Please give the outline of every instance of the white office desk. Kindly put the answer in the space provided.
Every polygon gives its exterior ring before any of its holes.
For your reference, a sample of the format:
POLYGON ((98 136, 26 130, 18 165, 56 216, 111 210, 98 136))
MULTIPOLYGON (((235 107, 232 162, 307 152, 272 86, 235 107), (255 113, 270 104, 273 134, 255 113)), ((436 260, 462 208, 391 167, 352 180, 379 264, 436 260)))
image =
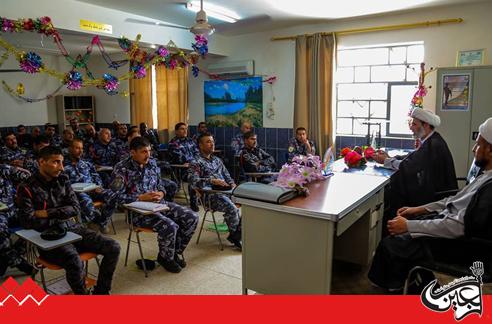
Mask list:
POLYGON ((298 197, 281 205, 271 204, 249 199, 237 198, 237 202, 242 204, 242 233, 243 237, 242 270, 243 294, 250 289, 263 294, 329 294, 331 287, 332 261, 334 258, 365 265, 369 263, 380 238, 384 199, 383 194, 384 186, 389 182, 389 178, 361 174, 335 173, 331 178, 307 185, 312 193, 307 197, 298 197))

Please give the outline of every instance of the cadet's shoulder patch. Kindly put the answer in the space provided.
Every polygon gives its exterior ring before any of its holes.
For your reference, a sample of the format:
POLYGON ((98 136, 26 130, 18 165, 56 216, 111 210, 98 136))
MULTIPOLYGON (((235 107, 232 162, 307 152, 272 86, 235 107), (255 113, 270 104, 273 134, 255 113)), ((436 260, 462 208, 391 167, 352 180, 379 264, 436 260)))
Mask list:
POLYGON ((292 153, 293 152, 295 148, 293 146, 289 146, 288 151, 290 153, 292 153))
POLYGON ((123 189, 124 185, 124 180, 122 176, 116 176, 113 180, 110 186, 113 191, 118 191, 122 189, 123 189))

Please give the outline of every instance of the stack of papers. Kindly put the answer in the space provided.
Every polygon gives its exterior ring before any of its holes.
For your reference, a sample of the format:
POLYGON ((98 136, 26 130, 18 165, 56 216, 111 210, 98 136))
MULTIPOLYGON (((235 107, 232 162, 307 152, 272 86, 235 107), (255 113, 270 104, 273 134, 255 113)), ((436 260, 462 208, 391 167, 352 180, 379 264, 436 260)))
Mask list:
POLYGON ((146 212, 157 212, 167 210, 169 209, 167 205, 158 203, 139 201, 124 205, 128 208, 146 212))
POLYGON ((71 185, 73 190, 76 192, 89 192, 99 188, 99 186, 93 183, 75 183, 71 185))

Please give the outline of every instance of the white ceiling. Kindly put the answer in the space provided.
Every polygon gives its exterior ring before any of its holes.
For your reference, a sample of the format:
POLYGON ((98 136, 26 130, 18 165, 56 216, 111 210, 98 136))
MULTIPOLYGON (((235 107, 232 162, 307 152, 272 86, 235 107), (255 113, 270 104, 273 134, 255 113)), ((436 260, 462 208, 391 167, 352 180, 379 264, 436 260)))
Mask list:
MULTIPOLYGON (((270 30, 290 26, 331 21, 337 19, 350 18, 371 15, 378 15, 430 7, 478 2, 488 2, 492 0, 204 0, 204 2, 225 7, 238 13, 243 19, 233 24, 225 23, 209 17, 209 22, 216 27, 218 33, 233 35, 270 30)), ((184 26, 190 26, 194 23, 195 13, 185 9, 186 0, 76 0, 83 2, 114 9, 184 26)))

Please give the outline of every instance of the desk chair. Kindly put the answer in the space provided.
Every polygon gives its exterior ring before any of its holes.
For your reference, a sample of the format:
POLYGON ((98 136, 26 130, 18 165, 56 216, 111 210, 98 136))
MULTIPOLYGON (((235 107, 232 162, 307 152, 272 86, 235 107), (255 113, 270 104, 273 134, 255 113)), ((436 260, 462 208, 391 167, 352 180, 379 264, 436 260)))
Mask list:
POLYGON ((127 266, 129 254, 130 246, 131 243, 137 243, 139 249, 140 257, 145 276, 147 279, 148 275, 148 271, 146 265, 141 243, 140 238, 140 233, 155 233, 152 228, 139 227, 133 226, 133 217, 132 212, 137 212, 125 208, 126 217, 129 228, 129 233, 126 253, 125 258, 125 267, 127 266), (132 235, 135 232, 137 241, 132 240, 132 235))
POLYGON ((181 191, 184 193, 185 199, 187 204, 189 204, 188 194, 185 189, 183 183, 182 179, 183 173, 181 172, 187 172, 188 166, 180 164, 170 164, 172 175, 178 187, 177 193, 181 191))
POLYGON ((244 168, 244 159, 242 153, 241 154, 239 158, 241 171, 247 177, 247 181, 258 182, 260 178, 269 177, 273 177, 278 176, 279 172, 246 172, 244 168))
MULTIPOLYGON (((20 232, 26 232, 32 234, 37 234, 39 237, 39 233, 33 230, 21 230, 15 233, 21 238, 27 242, 27 250, 26 255, 27 259, 32 265, 36 269, 40 271, 41 282, 44 290, 48 293, 48 287, 44 271, 45 269, 54 270, 62 270, 63 268, 57 265, 51 263, 43 259, 39 254, 37 250, 38 248, 43 249, 38 240, 37 242, 32 236, 30 238, 20 232)), ((85 269, 86 285, 88 289, 95 285, 96 281, 94 278, 89 277, 89 261, 94 258, 99 268, 100 265, 96 253, 88 252, 78 253, 80 258, 85 264, 85 269)), ((81 237, 72 233, 70 234, 78 237, 79 238, 58 244, 60 246, 73 243, 81 238, 81 237)), ((65 276, 61 276, 49 281, 54 282, 61 280, 65 276)), ((51 244, 55 244, 57 241, 42 241, 51 244)), ((53 246, 49 248, 46 247, 47 250, 52 249, 57 247, 53 246)))
POLYGON ((220 235, 220 233, 215 216, 215 211, 211 206, 210 199, 206 199, 206 195, 212 193, 219 193, 219 191, 216 191, 204 189, 194 189, 196 193, 198 201, 205 211, 202 222, 197 239, 196 244, 198 244, 202 233, 205 222, 213 222, 213 230, 217 235, 219 243, 219 249, 223 252, 223 244, 220 235), (207 215, 210 212, 213 221, 207 220, 207 215))

